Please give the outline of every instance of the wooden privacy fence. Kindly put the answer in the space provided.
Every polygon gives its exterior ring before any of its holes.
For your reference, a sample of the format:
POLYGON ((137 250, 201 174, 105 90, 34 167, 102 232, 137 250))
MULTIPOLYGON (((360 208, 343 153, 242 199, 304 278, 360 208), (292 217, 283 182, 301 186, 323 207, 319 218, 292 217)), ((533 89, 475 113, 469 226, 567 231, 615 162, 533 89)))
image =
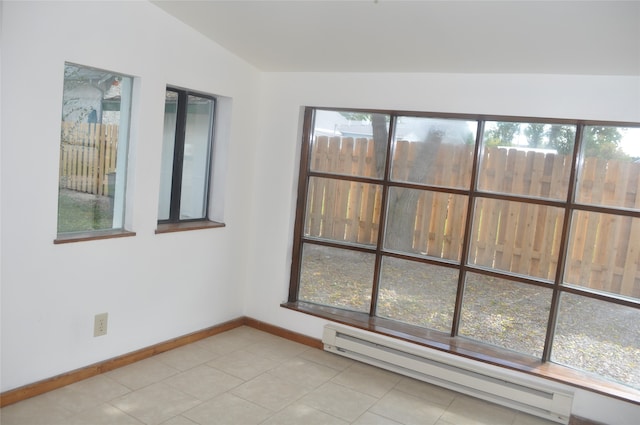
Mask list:
MULTIPOLYGON (((554 206, 478 198, 475 205, 469 263, 552 280, 556 272, 565 210, 554 206)), ((640 298, 640 219, 585 211, 574 211, 564 278, 564 282, 640 298)), ((382 191, 382 185, 353 181, 313 177, 309 182, 305 228, 305 235, 361 244, 377 244, 382 191)), ((410 213, 411 252, 456 260, 460 259, 468 200, 467 196, 402 188, 390 188, 387 216, 393 220, 410 213)), ((563 155, 509 148, 492 147, 485 151, 479 186, 482 190, 565 201, 572 159, 563 155)), ((640 209, 640 164, 627 161, 588 158, 584 161, 577 197, 580 202, 640 209)), ((368 177, 376 176, 377 167, 373 139, 319 136, 313 145, 311 153, 311 169, 331 173, 368 177)), ((418 182, 465 189, 469 188, 473 158, 473 146, 442 144, 432 154, 429 163, 430 171, 418 182)), ((411 175, 411 168, 416 166, 418 143, 399 141, 396 145, 392 176, 395 180, 406 181, 411 175)))
POLYGON ((118 137, 118 126, 111 124, 95 124, 67 122, 62 122, 62 129, 60 159, 60 187, 93 194, 106 196, 110 195, 109 175, 116 171, 116 165, 118 137))

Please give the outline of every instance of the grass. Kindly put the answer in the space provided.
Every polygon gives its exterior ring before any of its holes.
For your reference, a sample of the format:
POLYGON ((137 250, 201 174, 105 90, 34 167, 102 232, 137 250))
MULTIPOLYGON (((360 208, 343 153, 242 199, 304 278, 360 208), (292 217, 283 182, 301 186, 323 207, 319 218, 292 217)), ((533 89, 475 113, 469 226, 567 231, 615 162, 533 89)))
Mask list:
POLYGON ((58 200, 58 233, 81 232, 87 231, 111 229, 113 226, 113 208, 112 199, 108 197, 84 193, 66 189, 60 189, 58 200))

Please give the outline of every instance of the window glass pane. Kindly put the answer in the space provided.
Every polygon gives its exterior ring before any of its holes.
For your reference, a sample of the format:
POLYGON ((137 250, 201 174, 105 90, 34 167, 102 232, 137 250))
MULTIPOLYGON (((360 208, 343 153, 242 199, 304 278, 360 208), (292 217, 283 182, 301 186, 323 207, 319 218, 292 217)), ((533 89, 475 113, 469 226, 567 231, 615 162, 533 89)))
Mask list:
POLYGON ((458 271, 453 269, 390 257, 383 257, 382 270, 377 305, 377 315, 407 323, 445 332, 450 332, 456 295, 458 278, 458 271))
POLYGON ((164 128, 161 169, 160 184, 160 192, 158 214, 158 220, 168 220, 170 217, 170 208, 174 151, 176 130, 177 116, 178 93, 167 89, 165 101, 164 128))
POLYGON ((480 190, 533 197, 566 200, 570 175, 572 155, 575 137, 575 126, 533 123, 487 122, 484 131, 482 160, 479 168, 478 186, 480 190))
POLYGON ((127 153, 130 113, 132 78, 111 72, 65 63, 62 114, 57 233, 81 232, 123 228, 127 153))
POLYGON ((564 213, 563 208, 484 198, 478 198, 474 212, 473 225, 468 261, 471 264, 554 281, 557 265, 564 213))
POLYGON ((388 142, 389 120, 389 115, 353 112, 317 110, 315 116, 310 167, 312 171, 373 178, 382 178, 384 174, 388 142))
POLYGON ((513 351, 540 360, 546 347, 553 361, 639 388, 640 328, 640 311, 621 304, 640 300, 640 146, 640 128, 585 126, 579 122, 564 124, 501 121, 469 121, 465 115, 447 115, 453 119, 400 116, 392 111, 376 116, 384 131, 376 144, 373 115, 315 110, 310 148, 308 168, 302 169, 301 188, 307 189, 303 229, 297 229, 301 273, 291 281, 298 300, 365 313, 373 306, 376 317, 387 319, 390 330, 424 329, 413 336, 424 337, 429 330, 450 333, 454 316, 459 317, 458 335, 482 343, 513 351), (552 300, 556 300, 552 324, 557 325, 555 346, 545 347, 552 300), (482 147, 475 146, 477 127, 483 128, 482 147), (374 278, 379 282, 376 300, 370 300, 374 278), (383 175, 385 148, 389 152, 388 175, 383 175), (576 134, 584 135, 579 156, 576 151, 576 134), (465 274, 464 288, 457 288, 460 272, 465 274), (341 248, 317 246, 321 239, 341 248), (560 270, 564 274, 559 285, 554 284, 560 270), (384 235, 377 233, 382 215, 384 235), (457 289, 464 289, 461 300, 456 298, 457 289), (478 181, 470 181, 475 169, 478 181), (392 135, 391 146, 385 141, 392 135))
POLYGON ((552 290, 536 286, 519 283, 507 280, 469 273, 466 280, 459 335, 467 336, 477 340, 540 358, 543 351, 552 295, 552 290))
POLYGON ((299 300, 362 312, 369 312, 373 278, 375 256, 371 254, 304 243, 302 257, 302 270, 300 278, 299 300))
POLYGON ((470 184, 474 149, 477 127, 477 121, 462 121, 447 119, 439 119, 412 117, 399 117, 397 121, 392 163, 392 180, 455 188, 470 189, 470 184))
POLYGON ((591 126, 585 126, 582 147, 583 159, 578 178, 576 201, 580 203, 613 207, 621 207, 640 210, 640 128, 599 127, 591 126))
POLYGON ((206 217, 207 196, 209 177, 210 149, 213 124, 213 100, 189 95, 188 100, 185 139, 183 163, 180 211, 180 219, 196 219, 206 217))
POLYGON ((572 216, 572 224, 567 255, 564 282, 598 291, 612 293, 633 298, 640 299, 640 218, 636 218, 584 211, 575 211, 572 216))
POLYGON ((460 260, 461 248, 464 237, 464 229, 467 206, 467 196, 404 188, 393 187, 389 189, 386 231, 384 245, 386 249, 408 253, 452 260, 460 260))
POLYGON ((305 236, 368 245, 373 245, 377 244, 382 187, 378 185, 326 178, 311 177, 309 181, 305 222, 305 236))
POLYGON ((640 310, 563 292, 560 298, 559 313, 552 352, 551 360, 577 369, 596 373, 601 376, 640 389, 640 325, 640 310))

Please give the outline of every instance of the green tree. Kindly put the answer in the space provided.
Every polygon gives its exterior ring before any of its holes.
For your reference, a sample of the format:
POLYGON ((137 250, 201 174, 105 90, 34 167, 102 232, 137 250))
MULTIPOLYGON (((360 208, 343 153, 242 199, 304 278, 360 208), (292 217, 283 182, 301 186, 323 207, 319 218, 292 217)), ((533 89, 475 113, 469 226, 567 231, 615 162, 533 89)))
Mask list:
POLYGON ((519 131, 520 125, 519 123, 507 122, 497 122, 495 128, 487 131, 485 136, 486 140, 486 145, 491 146, 511 146, 516 133, 519 131))
POLYGON ((548 133, 549 139, 549 146, 557 151, 560 155, 569 155, 572 153, 575 141, 575 126, 552 125, 548 133))
POLYGON ((536 124, 532 123, 525 126, 524 133, 527 139, 529 146, 533 148, 539 148, 543 143, 543 139, 545 135, 545 124, 536 124))
POLYGON ((584 130, 583 140, 584 148, 584 153, 586 157, 597 157, 607 159, 628 159, 629 157, 620 147, 622 135, 616 127, 587 126, 584 130))
MULTIPOLYGON (((585 126, 583 133, 583 152, 586 157, 596 157, 606 159, 629 159, 630 157, 624 152, 620 146, 623 134, 615 127, 591 126, 585 126)), ((571 155, 575 142, 576 134, 574 126, 552 125, 549 134, 549 145, 563 155, 571 155)))

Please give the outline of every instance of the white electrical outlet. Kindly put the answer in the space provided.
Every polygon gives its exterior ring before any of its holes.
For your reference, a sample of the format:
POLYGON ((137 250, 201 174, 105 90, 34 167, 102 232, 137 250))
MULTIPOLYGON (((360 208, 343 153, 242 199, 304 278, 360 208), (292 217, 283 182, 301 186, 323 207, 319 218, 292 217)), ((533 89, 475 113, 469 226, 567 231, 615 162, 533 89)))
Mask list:
POLYGON ((98 314, 95 316, 94 325, 94 337, 103 336, 101 335, 106 335, 107 331, 107 329, 108 313, 101 313, 103 314, 98 314))

